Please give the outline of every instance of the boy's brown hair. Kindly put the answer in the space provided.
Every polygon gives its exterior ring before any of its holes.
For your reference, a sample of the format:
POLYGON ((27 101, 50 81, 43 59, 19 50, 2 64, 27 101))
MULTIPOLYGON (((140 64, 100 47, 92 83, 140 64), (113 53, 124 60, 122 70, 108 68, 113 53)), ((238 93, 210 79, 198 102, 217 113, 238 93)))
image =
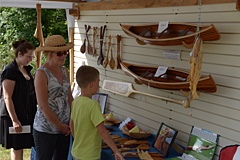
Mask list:
POLYGON ((99 73, 99 72, 96 68, 89 66, 84 65, 84 66, 79 67, 76 74, 76 80, 78 84, 80 87, 81 88, 86 88, 90 82, 96 81, 98 77, 99 73))

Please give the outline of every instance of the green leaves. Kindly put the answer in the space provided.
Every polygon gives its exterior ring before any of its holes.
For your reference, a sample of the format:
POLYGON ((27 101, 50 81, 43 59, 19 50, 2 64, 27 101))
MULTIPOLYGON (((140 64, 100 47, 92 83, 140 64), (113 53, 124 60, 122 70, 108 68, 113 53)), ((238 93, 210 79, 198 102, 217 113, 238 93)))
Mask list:
MULTIPOLYGON (((20 38, 25 39, 36 47, 40 46, 39 45, 39 40, 36 38, 34 36, 37 24, 37 14, 36 9, 20 8, 14 8, 0 7, 0 60, 1 58, 0 65, 0 70, 2 69, 2 65, 9 65, 14 58, 14 52, 12 49, 12 42, 17 40, 20 38)), ((42 9, 41 17, 43 34, 44 39, 49 36, 55 34, 62 35, 65 39, 68 43, 68 33, 67 26, 66 11, 62 9, 42 9)), ((69 69, 69 62, 67 59, 65 62, 65 66, 69 69)), ((31 64, 34 68, 36 65, 35 60, 31 64)), ((42 63, 46 62, 46 61, 43 55, 42 63)))

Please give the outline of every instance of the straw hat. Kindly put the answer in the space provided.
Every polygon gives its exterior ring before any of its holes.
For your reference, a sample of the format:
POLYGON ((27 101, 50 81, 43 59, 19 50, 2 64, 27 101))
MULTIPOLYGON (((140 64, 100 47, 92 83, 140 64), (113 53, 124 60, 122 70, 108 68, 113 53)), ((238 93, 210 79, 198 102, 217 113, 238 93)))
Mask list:
MULTIPOLYGON (((66 44, 65 39, 60 35, 54 35, 50 36, 45 39, 45 43, 44 43, 45 45, 41 47, 37 47, 35 51, 63 51, 68 50, 72 48, 74 44, 71 42, 70 42, 66 44)), ((44 54, 46 57, 45 53, 44 54)))

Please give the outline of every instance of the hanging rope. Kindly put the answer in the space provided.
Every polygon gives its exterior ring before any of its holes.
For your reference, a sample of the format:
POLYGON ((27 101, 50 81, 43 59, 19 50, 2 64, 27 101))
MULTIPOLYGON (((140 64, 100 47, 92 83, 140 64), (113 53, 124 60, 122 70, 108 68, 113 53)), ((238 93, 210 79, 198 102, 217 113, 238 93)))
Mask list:
POLYGON ((201 10, 202 4, 202 0, 199 0, 198 3, 198 16, 197 29, 198 34, 196 34, 195 39, 198 37, 200 37, 200 33, 199 33, 201 22, 201 10))

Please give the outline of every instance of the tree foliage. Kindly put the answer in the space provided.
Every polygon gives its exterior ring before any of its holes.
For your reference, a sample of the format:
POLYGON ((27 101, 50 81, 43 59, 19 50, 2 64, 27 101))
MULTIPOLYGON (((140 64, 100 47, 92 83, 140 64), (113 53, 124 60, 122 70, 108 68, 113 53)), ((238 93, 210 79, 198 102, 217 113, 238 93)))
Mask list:
MULTIPOLYGON (((39 40, 36 38, 34 36, 37 24, 37 13, 36 9, 20 8, 14 8, 2 7, 0 10, 0 54, 0 70, 3 65, 7 65, 11 63, 14 58, 14 52, 12 46, 12 42, 17 40, 20 38, 25 39, 36 47, 40 46, 39 45, 39 40)), ((41 16, 43 36, 45 40, 45 38, 51 35, 57 35, 55 34, 62 35, 65 39, 68 43, 68 36, 67 23, 66 14, 65 10, 61 9, 42 9, 41 12, 42 12, 41 16)), ((69 68, 69 61, 67 56, 65 64, 66 67, 69 68)), ((35 68, 36 64, 35 59, 30 64, 35 68)), ((42 64, 46 61, 43 55, 42 64)))

